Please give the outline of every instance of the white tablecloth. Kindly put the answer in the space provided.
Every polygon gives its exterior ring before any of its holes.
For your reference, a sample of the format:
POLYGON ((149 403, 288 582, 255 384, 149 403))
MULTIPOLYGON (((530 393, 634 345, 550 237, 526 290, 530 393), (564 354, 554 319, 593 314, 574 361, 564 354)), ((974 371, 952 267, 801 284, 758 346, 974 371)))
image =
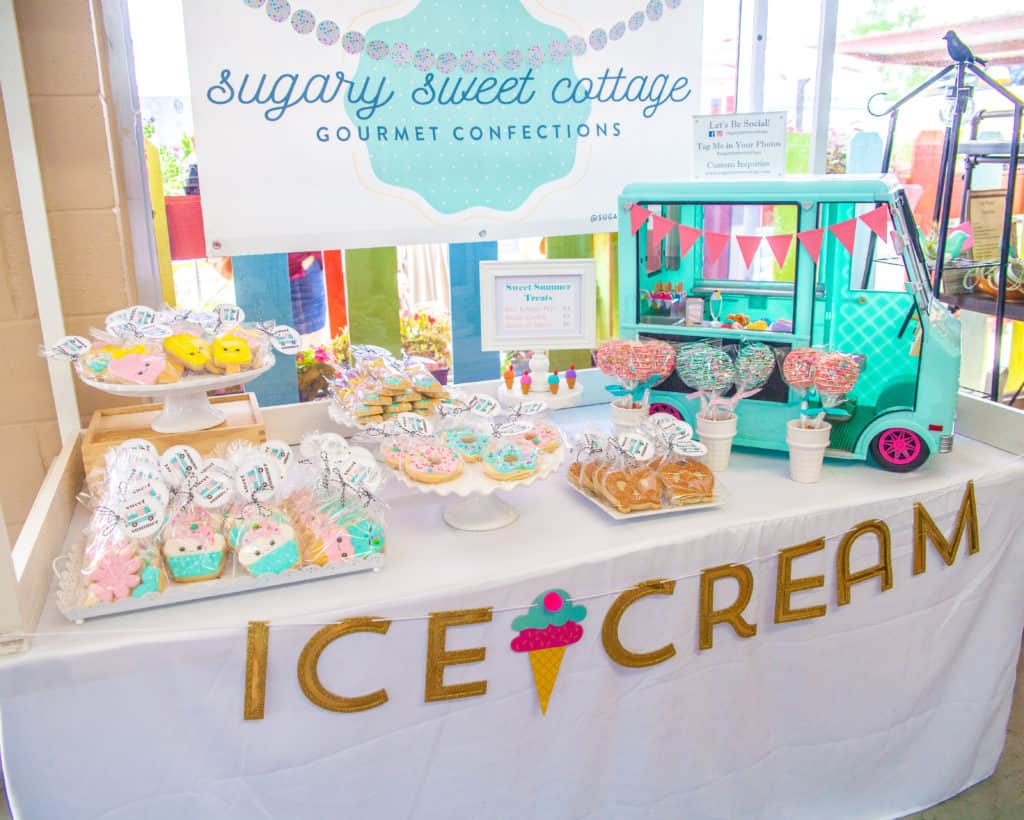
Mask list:
MULTIPOLYGON (((900 815, 935 803, 990 775, 1002 750, 1024 617, 1021 460, 977 443, 958 439, 953 455, 935 458, 916 474, 894 475, 863 464, 828 463, 820 485, 790 483, 784 456, 740 452, 723 478, 729 502, 721 509, 615 524, 555 478, 509 495, 522 517, 506 530, 480 534, 453 531, 440 522, 440 499, 392 486, 388 564, 384 571, 71 625, 49 605, 30 653, 0 663, 0 748, 15 818, 179 819, 356 817, 516 818, 877 817, 900 815), (528 660, 509 649, 513 611, 550 587, 564 588, 588 608, 582 641, 568 648, 546 717, 539 710, 528 660), (357 614, 396 618, 387 635, 352 635, 332 644, 321 657, 320 676, 334 691, 356 694, 387 687, 388 703, 352 715, 323 711, 305 698, 296 680, 296 658, 319 624, 357 614), (427 622, 412 615, 484 606, 496 607, 492 623, 450 629, 448 649, 486 646, 486 661, 447 669, 445 683, 487 679, 486 696, 424 703, 427 622), (740 640, 728 625, 715 627, 713 650, 697 650, 699 571, 710 566, 752 561, 756 589, 745 615, 759 627, 756 637, 740 640), (854 586, 851 605, 837 607, 835 557, 839 535, 869 517, 884 519, 892 529, 894 587, 882 593, 876 580, 854 586), (930 546, 926 573, 912 576, 912 505, 920 500, 948 535, 969 478, 976 482, 982 550, 947 567, 930 546), (600 644, 601 623, 615 595, 588 597, 659 577, 680 579, 672 597, 652 596, 635 603, 622 622, 623 642, 642 651, 673 641, 676 657, 648 669, 626 669, 611 662, 600 644), (778 549, 828 535, 826 550, 798 560, 795 575, 825 574, 825 589, 794 596, 795 605, 828 604, 825 618, 777 625, 773 621, 778 549), (271 621, 266 716, 262 721, 242 721, 246 621, 271 621)), ((876 561, 872 537, 855 550, 855 569, 876 561)), ((559 414, 565 427, 579 426, 598 409, 559 414)), ((721 605, 731 600, 731 583, 722 582, 721 605)))

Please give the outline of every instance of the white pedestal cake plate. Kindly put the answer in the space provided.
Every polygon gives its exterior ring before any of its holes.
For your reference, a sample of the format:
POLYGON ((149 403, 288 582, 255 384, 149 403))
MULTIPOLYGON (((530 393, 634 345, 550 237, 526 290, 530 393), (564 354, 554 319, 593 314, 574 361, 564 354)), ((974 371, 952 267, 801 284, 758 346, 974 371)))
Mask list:
POLYGON ((447 524, 456 529, 470 531, 485 531, 497 529, 510 525, 518 519, 519 512, 495 493, 529 486, 554 474, 565 460, 565 448, 561 447, 553 453, 539 453, 539 468, 536 473, 524 479, 513 481, 497 481, 486 477, 482 463, 470 463, 465 465, 463 474, 455 480, 437 484, 424 483, 411 480, 402 470, 391 470, 397 479, 407 486, 424 493, 431 493, 445 497, 456 497, 444 509, 442 515, 447 524))
POLYGON ((197 431, 215 427, 225 421, 224 413, 209 403, 208 391, 220 390, 245 384, 261 376, 273 367, 274 363, 273 359, 262 367, 228 375, 183 376, 180 381, 170 384, 139 385, 104 382, 91 379, 78 373, 84 384, 109 394, 143 399, 148 398, 164 403, 163 411, 151 422, 152 429, 161 433, 180 433, 197 431))

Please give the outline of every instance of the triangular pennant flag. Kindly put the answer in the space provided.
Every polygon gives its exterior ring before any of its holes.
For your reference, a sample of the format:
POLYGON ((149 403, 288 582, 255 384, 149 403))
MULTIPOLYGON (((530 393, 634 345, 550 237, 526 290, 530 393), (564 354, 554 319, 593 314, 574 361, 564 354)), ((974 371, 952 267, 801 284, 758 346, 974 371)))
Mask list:
POLYGON ((857 218, 853 218, 829 226, 829 230, 833 233, 843 246, 852 254, 853 250, 857 222, 857 218))
POLYGON ((633 204, 630 209, 631 234, 636 234, 640 228, 647 220, 652 213, 651 211, 636 204, 633 204))
POLYGON ((729 240, 729 235, 714 232, 704 231, 705 247, 707 251, 708 260, 711 264, 717 262, 729 240))
POLYGON ((659 243, 678 225, 673 221, 656 214, 653 214, 652 239, 655 244, 659 243))
POLYGON ((797 238, 804 248, 811 256, 816 265, 819 260, 824 230, 823 228, 817 228, 796 233, 797 238))
POLYGON ((779 234, 765 237, 779 266, 782 267, 788 254, 794 238, 794 234, 779 234))
POLYGON ((680 260, 684 259, 702 233, 702 231, 685 225, 680 224, 678 227, 680 238, 680 243, 679 256, 680 260))
POLYGON ((749 269, 764 237, 758 236, 736 235, 736 240, 738 244, 745 263, 749 269))
POLYGON ((888 220, 888 206, 883 204, 869 212, 861 215, 859 219, 872 230, 879 239, 885 241, 886 237, 886 228, 888 220))
POLYGON ((966 221, 961 223, 950 230, 950 233, 961 232, 967 233, 968 237, 964 244, 962 245, 961 250, 970 250, 974 245, 973 229, 970 221, 966 221))

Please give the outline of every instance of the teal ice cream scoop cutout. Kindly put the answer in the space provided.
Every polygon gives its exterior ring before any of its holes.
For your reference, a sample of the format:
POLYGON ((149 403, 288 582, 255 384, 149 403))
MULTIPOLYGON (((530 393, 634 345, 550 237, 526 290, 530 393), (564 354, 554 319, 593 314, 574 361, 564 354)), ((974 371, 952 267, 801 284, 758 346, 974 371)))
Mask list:
POLYGON ((580 622, 586 617, 587 610, 584 606, 573 603, 568 592, 561 589, 551 589, 537 596, 527 613, 514 619, 512 623, 512 629, 520 631, 526 629, 544 629, 550 626, 560 627, 569 621, 580 622))

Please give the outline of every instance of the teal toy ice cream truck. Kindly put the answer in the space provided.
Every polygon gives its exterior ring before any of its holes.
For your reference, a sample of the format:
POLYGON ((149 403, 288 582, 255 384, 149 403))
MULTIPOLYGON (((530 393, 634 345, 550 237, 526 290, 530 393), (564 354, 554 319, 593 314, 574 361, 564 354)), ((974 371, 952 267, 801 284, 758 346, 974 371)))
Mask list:
MULTIPOLYGON (((832 427, 827 457, 874 460, 886 470, 909 471, 923 464, 930 454, 950 452, 959 376, 960 323, 931 293, 928 270, 905 192, 893 176, 840 175, 628 185, 619 199, 620 336, 629 339, 657 339, 680 345, 705 339, 731 346, 757 341, 772 347, 780 359, 792 348, 811 347, 855 355, 862 368, 856 385, 837 407, 821 408, 832 427)), ((760 393, 738 401, 735 446, 786 450, 786 422, 798 416, 804 397, 784 382, 778 367, 760 393)), ((676 372, 651 392, 651 411, 669 412, 694 424, 699 405, 676 372)))

